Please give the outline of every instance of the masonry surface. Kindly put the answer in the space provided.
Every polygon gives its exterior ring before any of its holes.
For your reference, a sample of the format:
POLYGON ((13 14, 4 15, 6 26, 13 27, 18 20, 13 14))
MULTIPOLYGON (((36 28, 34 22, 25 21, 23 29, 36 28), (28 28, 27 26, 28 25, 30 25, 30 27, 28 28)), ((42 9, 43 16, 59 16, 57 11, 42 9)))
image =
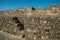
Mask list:
POLYGON ((60 5, 53 5, 48 8, 35 8, 31 7, 19 8, 14 10, 10 10, 0 11, 0 40, 60 40, 60 5))

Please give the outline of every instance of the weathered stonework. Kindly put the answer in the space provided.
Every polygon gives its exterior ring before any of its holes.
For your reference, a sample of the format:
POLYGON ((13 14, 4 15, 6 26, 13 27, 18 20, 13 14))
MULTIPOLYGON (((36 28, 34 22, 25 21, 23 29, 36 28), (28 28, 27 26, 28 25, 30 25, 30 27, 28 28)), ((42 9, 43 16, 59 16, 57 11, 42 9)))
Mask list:
POLYGON ((32 7, 21 8, 13 10, 0 11, 0 40, 60 40, 60 5, 54 5, 49 8, 36 8, 36 9, 32 7))

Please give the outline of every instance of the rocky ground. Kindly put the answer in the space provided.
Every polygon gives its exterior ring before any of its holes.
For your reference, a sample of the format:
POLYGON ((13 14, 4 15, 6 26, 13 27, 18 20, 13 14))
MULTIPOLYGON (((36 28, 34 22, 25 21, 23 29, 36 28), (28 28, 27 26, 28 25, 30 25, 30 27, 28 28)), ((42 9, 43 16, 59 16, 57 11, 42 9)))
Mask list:
POLYGON ((20 8, 13 10, 0 11, 0 40, 60 40, 60 5, 54 5, 48 8, 34 8, 32 7, 20 8))

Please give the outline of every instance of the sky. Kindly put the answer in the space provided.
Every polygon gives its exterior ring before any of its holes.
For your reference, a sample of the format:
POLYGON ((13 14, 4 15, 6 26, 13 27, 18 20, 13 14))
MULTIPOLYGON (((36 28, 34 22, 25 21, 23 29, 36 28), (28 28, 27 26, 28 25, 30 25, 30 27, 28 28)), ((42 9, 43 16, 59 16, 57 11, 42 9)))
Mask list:
POLYGON ((31 6, 35 8, 44 8, 49 6, 53 4, 60 4, 60 0, 0 0, 0 10, 6 10, 19 8, 27 7, 31 6))

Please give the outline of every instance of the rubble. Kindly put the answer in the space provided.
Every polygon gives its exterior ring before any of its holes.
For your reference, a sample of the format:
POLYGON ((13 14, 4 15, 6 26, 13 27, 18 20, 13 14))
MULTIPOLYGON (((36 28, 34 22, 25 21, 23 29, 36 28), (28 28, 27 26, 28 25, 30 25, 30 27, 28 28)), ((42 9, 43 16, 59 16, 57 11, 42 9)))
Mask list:
POLYGON ((33 7, 27 7, 27 8, 19 8, 19 9, 15 9, 15 10, 0 11, 0 38, 1 40, 60 40, 60 5, 57 5, 55 6, 53 5, 53 6, 51 6, 50 8, 43 8, 43 9, 42 8, 33 8, 33 7), (3 35, 2 37, 3 37, 3 38, 1 38, 1 35, 3 35), (10 37, 7 36, 9 34, 10 37), (1 34, 1 31, 2 31, 2 34, 1 34), (11 35, 13 35, 13 37, 11 35), (10 37, 12 37, 11 39, 10 37), (5 38, 5 39, 2 39, 5 38), (59 7, 58 7, 59 6, 59 7), (6 37, 5 36, 6 36, 6 37), (17 36, 17 37, 16 37, 17 36))

